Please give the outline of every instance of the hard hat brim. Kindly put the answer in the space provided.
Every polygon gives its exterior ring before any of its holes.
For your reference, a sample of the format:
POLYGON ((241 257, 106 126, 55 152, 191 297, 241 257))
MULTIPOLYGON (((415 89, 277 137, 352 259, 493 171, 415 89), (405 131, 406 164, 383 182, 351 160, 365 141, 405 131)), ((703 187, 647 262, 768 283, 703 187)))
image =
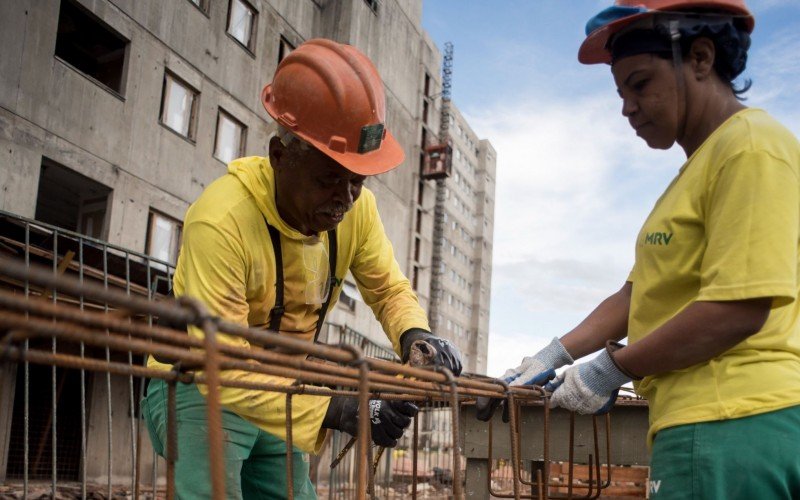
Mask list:
POLYGON ((384 173, 393 169, 402 164, 405 158, 405 154, 399 143, 387 129, 380 148, 367 153, 342 153, 332 150, 326 145, 307 137, 302 134, 296 134, 301 138, 354 174, 369 176, 384 173))
POLYGON ((262 104, 269 115, 289 131, 335 161, 346 169, 356 174, 368 176, 381 174, 391 170, 403 163, 405 156, 403 148, 387 128, 383 130, 385 134, 378 149, 366 153, 346 152, 335 151, 326 144, 319 141, 296 129, 292 124, 283 121, 269 99, 263 98, 271 92, 271 85, 266 85, 262 97, 262 104))
POLYGON ((579 48, 578 57, 579 62, 586 65, 604 63, 611 64, 611 54, 607 47, 609 38, 631 23, 648 16, 653 15, 652 11, 637 14, 622 18, 607 24, 595 30, 587 36, 579 48))
MULTIPOLYGON (((609 39, 627 26, 645 17, 657 14, 661 12, 669 12, 668 6, 664 6, 664 10, 650 10, 624 17, 611 22, 591 32, 582 43, 578 52, 578 59, 581 64, 590 64, 611 63, 611 54, 608 48, 609 39)), ((746 10, 737 9, 731 12, 732 15, 740 16, 748 33, 752 33, 755 23, 752 14, 746 10)), ((729 3, 713 0, 698 2, 694 7, 701 7, 723 11, 730 8, 729 3)))

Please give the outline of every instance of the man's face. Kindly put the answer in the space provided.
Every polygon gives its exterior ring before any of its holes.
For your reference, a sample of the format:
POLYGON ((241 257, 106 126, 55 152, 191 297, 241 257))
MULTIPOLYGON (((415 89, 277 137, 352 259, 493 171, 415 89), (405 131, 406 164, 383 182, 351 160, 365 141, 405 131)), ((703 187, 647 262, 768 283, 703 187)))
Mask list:
POLYGON ((365 176, 354 174, 311 146, 296 140, 286 147, 277 137, 272 137, 269 147, 270 161, 275 173, 276 189, 276 202, 281 218, 294 228, 304 234, 311 235, 335 228, 360 195, 365 176))

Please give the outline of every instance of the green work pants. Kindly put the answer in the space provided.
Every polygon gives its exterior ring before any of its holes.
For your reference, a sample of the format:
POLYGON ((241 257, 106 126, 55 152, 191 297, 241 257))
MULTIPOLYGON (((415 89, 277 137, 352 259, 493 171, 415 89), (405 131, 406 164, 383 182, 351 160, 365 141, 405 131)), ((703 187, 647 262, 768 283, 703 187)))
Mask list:
MULTIPOLYGON (((224 447, 226 499, 282 499, 287 497, 286 442, 261 430, 235 413, 222 409, 222 420, 224 447)), ((206 401, 195 385, 178 383, 176 395, 178 455, 175 467, 175 489, 177 498, 193 500, 211 498, 212 491, 210 475, 206 401)), ((167 439, 167 385, 164 381, 155 379, 150 382, 141 410, 153 447, 159 455, 164 456, 167 439)), ((309 477, 309 455, 296 449, 293 454, 294 494, 295 499, 317 499, 316 493, 309 477)))
POLYGON ((748 417, 677 426, 660 431, 655 438, 652 454, 649 489, 651 500, 691 499, 696 500, 759 500, 800 499, 800 405, 789 408, 748 417))

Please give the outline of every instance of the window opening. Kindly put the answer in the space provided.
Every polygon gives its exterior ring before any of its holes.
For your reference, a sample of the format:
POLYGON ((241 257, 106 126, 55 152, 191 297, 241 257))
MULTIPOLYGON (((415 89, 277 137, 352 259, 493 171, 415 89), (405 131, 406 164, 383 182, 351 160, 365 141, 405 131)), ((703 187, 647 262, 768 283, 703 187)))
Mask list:
POLYGON ((163 124, 177 133, 193 141, 195 134, 196 111, 199 93, 167 71, 164 81, 160 120, 163 124))
POLYGON ((243 124, 221 109, 218 114, 217 127, 214 156, 225 163, 228 163, 239 157, 243 156, 245 144, 246 128, 243 124))
POLYGON ((253 34, 256 16, 256 10, 243 0, 231 0, 227 32, 230 35, 252 53, 254 45, 253 40, 253 34))
POLYGON ((123 94, 123 86, 127 40, 84 8, 72 0, 62 0, 60 6, 56 40, 55 56, 95 81, 119 94, 123 94))

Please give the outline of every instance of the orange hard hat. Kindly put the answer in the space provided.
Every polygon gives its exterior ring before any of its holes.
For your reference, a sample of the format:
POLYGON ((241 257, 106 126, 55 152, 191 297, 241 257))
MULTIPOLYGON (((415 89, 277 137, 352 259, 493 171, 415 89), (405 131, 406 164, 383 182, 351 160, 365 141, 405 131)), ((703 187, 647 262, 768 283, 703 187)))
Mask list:
POLYGON ((689 14, 694 11, 702 15, 729 15, 738 21, 742 28, 751 33, 754 27, 754 19, 752 14, 746 6, 744 0, 616 0, 613 6, 602 11, 587 22, 586 29, 587 36, 579 49, 578 58, 582 64, 611 63, 611 56, 609 42, 613 36, 633 23, 648 16, 661 13, 689 14))
POLYGON ((391 170, 403 162, 405 156, 401 146, 385 127, 386 102, 382 81, 373 64, 365 55, 352 46, 325 39, 312 39, 300 45, 281 61, 278 66, 273 81, 264 88, 261 96, 263 105, 271 117, 293 134, 305 141, 349 170, 360 175, 375 175, 391 170))

